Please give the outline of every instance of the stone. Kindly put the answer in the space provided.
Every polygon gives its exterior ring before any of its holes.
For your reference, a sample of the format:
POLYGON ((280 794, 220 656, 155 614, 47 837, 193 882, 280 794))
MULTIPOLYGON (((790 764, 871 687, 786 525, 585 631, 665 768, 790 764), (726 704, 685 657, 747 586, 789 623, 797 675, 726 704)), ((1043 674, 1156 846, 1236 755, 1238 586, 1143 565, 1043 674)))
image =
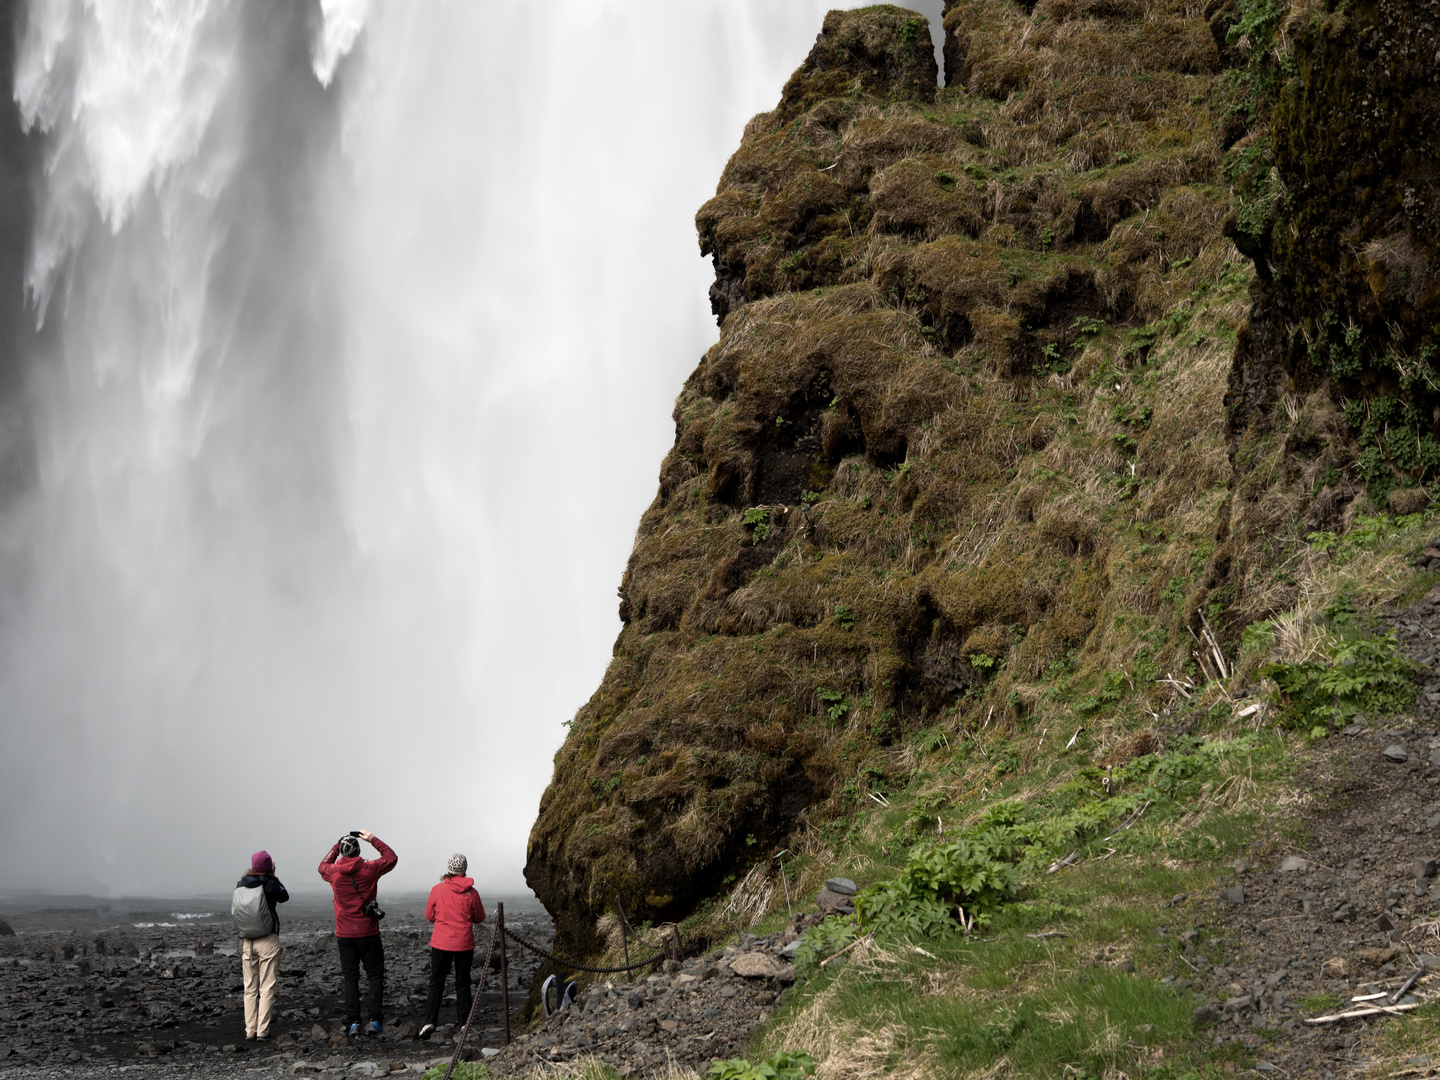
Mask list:
POLYGON ((1288 856, 1281 861, 1280 868, 1281 872, 1303 872, 1309 869, 1309 864, 1307 860, 1296 856, 1288 856))
POLYGON ((1206 1004, 1195 1008, 1192 1014, 1192 1020, 1195 1025, 1199 1026, 1212 1024, 1219 1020, 1219 1015, 1217 1011, 1213 1006, 1206 1004))
POLYGON ((1229 1013, 1237 1013, 1248 1011, 1253 1005, 1253 998, 1249 995, 1240 995, 1242 996, 1228 998, 1224 1004, 1225 1011, 1229 1013))
POLYGON ((1321 974, 1324 979, 1330 980, 1347 978, 1349 974, 1349 966, 1347 961, 1340 957, 1334 957, 1322 963, 1321 974))
POLYGON ((15 932, 11 926, 1 918, 0 920, 0 937, 16 936, 15 932))
POLYGON ((1354 918, 1355 910, 1354 905, 1347 901, 1338 906, 1333 914, 1332 921, 1339 923, 1348 921, 1354 918))
POLYGON ((823 912, 832 912, 849 904, 849 897, 844 894, 835 892, 826 887, 820 890, 816 898, 817 905, 823 912))
POLYGON ((802 940, 797 938, 784 947, 781 951, 781 956, 792 957, 799 951, 802 944, 802 940))
POLYGON ((1440 749, 1436 749, 1429 757, 1428 762, 1432 767, 1440 767, 1440 749))
POLYGON ((1251 866, 1249 861, 1243 858, 1240 858, 1235 860, 1232 866, 1236 873, 1241 874, 1249 873, 1251 866))
POLYGON ((660 1021, 659 1025, 662 1030, 673 1033, 677 1031, 679 1026, 678 1022, 672 1019, 665 1019, 660 1021))
POLYGON ((1398 744, 1392 744, 1382 752, 1384 757, 1393 762, 1399 763, 1403 763, 1407 761, 1409 757, 1408 751, 1402 746, 1398 744))
POLYGON ((327 1038, 328 1034, 322 1026, 318 1024, 314 1024, 310 1030, 310 1038, 317 1040, 323 1040, 327 1038))
POLYGON ((788 971, 793 979, 793 966, 783 962, 768 952, 753 951, 740 954, 730 961, 730 967, 735 974, 748 978, 779 978, 788 971))
POLYGON ((352 1076, 369 1077, 376 1077, 388 1075, 390 1071, 388 1066, 372 1061, 362 1061, 354 1064, 350 1067, 349 1071, 352 1076))
POLYGON ((1437 868, 1437 862, 1435 858, 1424 857, 1413 860, 1411 872, 1415 878, 1422 880, 1436 876, 1437 868))
POLYGON ((1375 919, 1372 925, 1376 931, 1383 933, 1387 933, 1395 930, 1395 925, 1386 913, 1383 913, 1375 919))
POLYGON ((853 880, 841 877, 826 879, 824 887, 835 893, 846 896, 854 896, 858 891, 858 886, 853 880))
POLYGON ((496 1056, 500 1053, 499 1049, 491 1047, 485 1047, 480 1050, 481 1057, 487 1059, 496 1056))
POLYGON ((1243 886, 1236 885, 1222 889, 1220 893, 1221 899, 1225 902, 1234 905, 1239 905, 1245 903, 1245 892, 1243 886))

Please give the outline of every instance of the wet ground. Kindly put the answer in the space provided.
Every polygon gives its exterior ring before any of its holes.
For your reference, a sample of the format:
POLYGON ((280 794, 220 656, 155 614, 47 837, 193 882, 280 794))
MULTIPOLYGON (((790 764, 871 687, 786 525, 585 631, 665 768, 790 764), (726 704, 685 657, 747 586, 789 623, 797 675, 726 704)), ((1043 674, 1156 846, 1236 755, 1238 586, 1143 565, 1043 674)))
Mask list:
MULTIPOLYGON (((245 1041, 241 974, 225 896, 189 901, 123 901, 7 900, 0 914, 17 934, 0 938, 0 1076, 51 1075, 71 1077, 125 1073, 149 1077, 188 1076, 375 1075, 418 1070, 452 1050, 455 1013, 453 990, 447 997, 436 1036, 422 1042, 415 1038, 427 990, 429 925, 423 921, 424 895, 383 898, 388 913, 381 932, 386 954, 385 1036, 349 1039, 344 1036, 338 956, 328 898, 301 897, 282 907, 277 1011, 268 1045, 245 1041)), ((501 995, 497 970, 481 996, 469 1045, 472 1053, 502 1044, 501 995)), ((506 904, 506 923, 541 945, 552 937, 549 919, 535 901, 510 899, 506 904)), ((537 964, 535 957, 512 947, 508 965, 512 1011, 520 1008, 537 964)), ((491 923, 476 929, 482 954, 491 923)))

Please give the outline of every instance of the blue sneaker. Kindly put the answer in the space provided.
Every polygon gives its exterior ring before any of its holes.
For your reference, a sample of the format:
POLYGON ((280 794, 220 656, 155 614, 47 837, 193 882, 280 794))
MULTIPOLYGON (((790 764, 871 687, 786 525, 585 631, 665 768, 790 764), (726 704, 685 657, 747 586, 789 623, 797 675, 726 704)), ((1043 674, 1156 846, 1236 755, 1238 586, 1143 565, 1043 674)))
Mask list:
POLYGON ((370 1035, 381 1035, 384 1031, 383 1025, 378 1021, 371 1020, 366 1027, 366 1033, 370 1035))
POLYGON ((348 1036, 355 1037, 360 1035, 360 1025, 357 1023, 353 1023, 348 1026, 346 1033, 348 1036))

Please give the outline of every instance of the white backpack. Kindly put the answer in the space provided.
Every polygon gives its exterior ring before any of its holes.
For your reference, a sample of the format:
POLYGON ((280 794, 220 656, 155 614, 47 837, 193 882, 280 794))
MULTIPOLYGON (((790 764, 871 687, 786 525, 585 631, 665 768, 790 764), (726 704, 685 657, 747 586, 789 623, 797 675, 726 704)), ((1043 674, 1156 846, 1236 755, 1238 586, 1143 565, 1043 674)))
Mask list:
POLYGON ((266 937, 274 933, 274 918, 261 886, 237 886, 233 892, 231 913, 240 937, 250 939, 266 937))

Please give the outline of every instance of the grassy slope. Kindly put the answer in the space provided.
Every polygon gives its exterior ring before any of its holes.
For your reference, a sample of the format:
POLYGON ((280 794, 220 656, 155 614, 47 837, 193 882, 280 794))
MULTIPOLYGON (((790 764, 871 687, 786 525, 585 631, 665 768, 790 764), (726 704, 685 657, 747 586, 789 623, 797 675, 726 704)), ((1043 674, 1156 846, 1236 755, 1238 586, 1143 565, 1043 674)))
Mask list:
POLYGON ((798 71, 778 112, 756 118, 699 221, 723 271, 755 299, 734 311, 676 403, 677 444, 661 467, 661 493, 642 520, 621 591, 625 628, 602 686, 574 720, 531 840, 530 879, 581 949, 600 943, 590 928, 618 894, 640 919, 682 919, 767 850, 789 845, 818 851, 839 836, 867 793, 904 787, 911 766, 903 745, 922 729, 937 739, 982 726, 1009 741, 995 776, 1028 768, 1045 732, 1068 723, 1075 699, 1124 684, 1135 708, 1096 716, 1071 752, 1103 754, 1145 703, 1163 701, 1145 677, 1193 669, 1191 631, 1229 491, 1221 402, 1250 270, 1219 230, 1227 205, 1207 102, 1218 63, 1209 30, 1182 3, 1152 4, 1150 18, 1068 16, 1039 21, 1040 49, 1021 44, 1031 20, 1007 0, 966 0, 948 16, 982 27, 993 56, 972 45, 968 61, 977 73, 1022 55, 1028 65, 987 90, 945 89, 934 102, 895 101, 861 91, 811 104, 798 71))
POLYGON ((1347 529, 1361 504, 1353 438, 1332 383, 1273 363, 1285 283, 1261 282, 1266 323, 1251 325, 1252 269, 1225 234, 1261 252, 1277 217, 1264 139, 1278 72, 1308 25, 1329 42, 1341 31, 1325 5, 1040 0, 1029 13, 1006 0, 958 0, 947 5, 947 60, 955 85, 926 102, 913 76, 927 54, 907 13, 881 8, 837 18, 772 113, 756 117, 697 225, 716 259, 722 334, 676 402, 677 436, 621 586, 623 631, 602 687, 575 718, 532 836, 529 875, 572 949, 601 952, 615 895, 638 921, 679 921, 691 942, 721 939, 767 907, 766 926, 785 918, 771 854, 790 849, 790 888, 809 894, 839 866, 864 883, 892 877, 916 840, 968 825, 1006 799, 1036 823, 1089 813, 1094 827, 1063 839, 1086 856, 1077 868, 1035 879, 987 932, 995 941, 886 942, 810 984, 762 1042, 814 1050, 828 1076, 875 1073, 1070 1075, 1225 1069, 1194 1043, 1176 934, 1209 918, 1201 899, 1163 908, 1177 892, 1202 896, 1235 852, 1299 827, 1285 782, 1298 743, 1268 728, 1165 788, 1167 764, 1253 727, 1230 694, 1255 680, 1261 661, 1324 657, 1335 632, 1319 615, 1344 590, 1364 605, 1419 594, 1435 579, 1403 565, 1429 525, 1411 518, 1341 564, 1304 540, 1315 529, 1347 529), (1162 797, 1115 842, 1093 847, 1157 783, 1162 797), (1236 44, 1225 27, 1261 8, 1279 13, 1236 44), (1234 676, 1218 680, 1205 629, 1212 628, 1234 676), (1274 628, 1240 649, 1241 628, 1272 617, 1274 628), (1102 789, 1107 765, 1127 776, 1116 791, 1102 789), (845 77, 837 42, 863 61, 845 77), (1052 923, 1068 938, 1025 937, 1052 923))

